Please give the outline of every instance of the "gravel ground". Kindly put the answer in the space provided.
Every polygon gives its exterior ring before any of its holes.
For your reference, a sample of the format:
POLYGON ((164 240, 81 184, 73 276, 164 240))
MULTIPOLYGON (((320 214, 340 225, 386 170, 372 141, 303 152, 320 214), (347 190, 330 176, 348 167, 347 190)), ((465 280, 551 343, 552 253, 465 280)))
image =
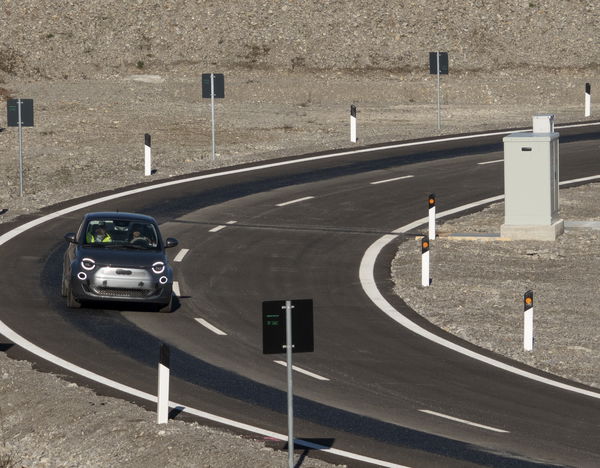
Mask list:
POLYGON ((421 272, 420 247, 413 239, 401 244, 392 266, 392 275, 396 283, 396 291, 410 307, 439 327, 470 342, 551 373, 595 387, 600 388, 600 339, 596 330, 600 319, 600 296, 596 276, 600 254, 600 211, 597 204, 600 199, 600 183, 560 190, 562 218, 568 223, 575 221, 598 221, 597 229, 569 229, 554 242, 516 241, 455 240, 444 236, 451 233, 499 233, 504 217, 504 203, 498 203, 477 213, 441 223, 438 228, 440 236, 433 242, 430 254, 432 285, 424 288, 420 284, 421 272), (523 293, 534 290, 534 351, 523 351, 523 293))

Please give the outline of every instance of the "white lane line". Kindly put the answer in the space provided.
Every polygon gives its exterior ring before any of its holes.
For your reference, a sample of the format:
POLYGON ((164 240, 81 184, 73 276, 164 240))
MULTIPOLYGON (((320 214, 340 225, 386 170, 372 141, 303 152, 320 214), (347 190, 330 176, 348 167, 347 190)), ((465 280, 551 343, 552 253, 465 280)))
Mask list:
POLYGON ((181 249, 178 253, 173 260, 175 262, 181 262, 185 256, 189 251, 189 249, 181 249))
POLYGON ((476 163, 479 165, 484 165, 498 163, 504 162, 504 160, 502 158, 501 160, 497 160, 482 162, 476 163))
MULTIPOLYGON (((311 372, 293 365, 292 366, 293 370, 311 377, 322 381, 329 381, 330 379, 311 372)), ((285 367, 287 367, 287 362, 278 360, 275 360, 274 362, 285 367)))
POLYGON ((297 203, 311 199, 316 198, 313 196, 309 196, 305 197, 293 200, 286 202, 281 203, 276 205, 277 207, 281 207, 297 203))
POLYGON ((214 233, 219 231, 227 227, 225 226, 227 225, 219 225, 209 230, 209 232, 214 233))
POLYGON ((502 433, 509 433, 509 431, 489 426, 484 425, 466 420, 454 417, 440 413, 429 410, 419 409, 420 412, 426 413, 435 416, 453 421, 472 426, 484 429, 495 432, 502 433))
POLYGON ((229 225, 232 225, 237 223, 237 221, 233 220, 229 221, 225 224, 229 225))
POLYGON ((408 176, 403 176, 389 179, 376 181, 369 184, 374 185, 385 183, 396 181, 404 179, 412 178, 415 176, 411 175, 406 175, 408 176))
POLYGON ((195 320, 209 330, 218 335, 225 336, 228 334, 224 332, 211 324, 204 319, 200 318, 196 318, 193 320, 195 320))
POLYGON ((181 295, 180 290, 179 283, 178 281, 174 281, 173 284, 173 293, 178 297, 182 296, 181 295))
MULTIPOLYGON (((484 363, 512 373, 550 386, 597 399, 600 399, 600 392, 584 389, 527 371, 486 356, 439 336, 415 323, 392 306, 383 296, 379 290, 374 275, 374 269, 377 258, 381 252, 388 244, 397 239, 399 234, 408 232, 428 222, 428 217, 423 217, 394 231, 376 240, 366 251, 361 261, 359 269, 359 279, 364 291, 373 303, 384 313, 400 325, 433 342, 459 353, 484 363)), ((505 196, 499 195, 439 213, 437 216, 441 218, 473 208, 494 202, 503 200, 505 196)), ((560 185, 575 183, 600 179, 600 175, 596 175, 579 179, 575 179, 561 182, 560 185)))

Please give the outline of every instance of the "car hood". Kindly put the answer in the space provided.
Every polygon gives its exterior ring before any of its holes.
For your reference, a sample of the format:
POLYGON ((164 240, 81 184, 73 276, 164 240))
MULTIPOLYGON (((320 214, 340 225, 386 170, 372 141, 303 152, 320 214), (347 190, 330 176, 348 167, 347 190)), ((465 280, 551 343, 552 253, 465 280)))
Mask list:
POLYGON ((93 259, 97 265, 145 268, 149 267, 154 263, 158 261, 166 262, 166 257, 163 252, 150 250, 132 250, 109 248, 80 247, 78 249, 78 256, 79 260, 86 258, 93 259))

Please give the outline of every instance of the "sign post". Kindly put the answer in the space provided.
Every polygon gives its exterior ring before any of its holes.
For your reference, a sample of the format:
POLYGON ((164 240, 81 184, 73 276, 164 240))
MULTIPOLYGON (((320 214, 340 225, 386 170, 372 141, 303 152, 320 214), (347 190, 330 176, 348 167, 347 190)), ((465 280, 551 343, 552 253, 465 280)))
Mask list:
POLYGON ((212 158, 214 161, 216 152, 215 133, 215 111, 214 98, 224 98, 224 74, 217 74, 211 73, 209 74, 202 74, 202 98, 211 98, 211 117, 212 139, 212 158))
POLYGON ((441 128, 441 101, 440 97, 441 93, 440 88, 440 74, 448 74, 448 52, 429 52, 430 74, 437 74, 437 103, 438 119, 437 117, 438 130, 442 129, 441 128))
POLYGON ((33 99, 11 99, 7 101, 7 125, 10 127, 18 127, 19 149, 19 162, 20 196, 23 196, 23 146, 22 127, 27 126, 33 126, 34 119, 33 110, 33 99))
POLYGON ((281 353, 285 350, 286 355, 287 377, 288 434, 288 468, 294 468, 294 436, 293 413, 293 370, 292 353, 299 352, 314 352, 313 321, 313 306, 311 298, 303 300, 265 301, 262 306, 263 322, 263 354, 272 354, 281 353))

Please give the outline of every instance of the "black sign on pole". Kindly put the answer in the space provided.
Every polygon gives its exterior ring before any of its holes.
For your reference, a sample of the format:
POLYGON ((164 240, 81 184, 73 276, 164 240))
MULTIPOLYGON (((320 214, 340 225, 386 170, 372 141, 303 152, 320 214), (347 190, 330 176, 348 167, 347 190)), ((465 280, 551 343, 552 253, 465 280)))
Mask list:
POLYGON ((437 54, 439 53, 439 74, 448 74, 449 70, 448 57, 448 52, 430 52, 429 55, 429 62, 430 74, 438 74, 437 63, 438 63, 437 54))
MULTIPOLYGON (((21 127, 34 127, 34 116, 33 99, 20 99, 21 103, 21 127)), ((19 127, 19 114, 18 103, 19 99, 9 99, 7 102, 7 127, 19 127)))
MULTIPOLYGON (((215 77, 214 78, 214 98, 224 98, 224 74, 220 73, 211 74, 215 77)), ((203 73, 201 78, 202 84, 202 98, 211 98, 211 75, 210 73, 203 73)))
MULTIPOLYGON (((286 300, 279 300, 277 301, 265 301, 262 303, 263 335, 263 354, 277 354, 286 352, 286 300)), ((313 317, 313 303, 312 299, 304 299, 300 300, 292 300, 292 353, 307 352, 314 352, 313 317)))

